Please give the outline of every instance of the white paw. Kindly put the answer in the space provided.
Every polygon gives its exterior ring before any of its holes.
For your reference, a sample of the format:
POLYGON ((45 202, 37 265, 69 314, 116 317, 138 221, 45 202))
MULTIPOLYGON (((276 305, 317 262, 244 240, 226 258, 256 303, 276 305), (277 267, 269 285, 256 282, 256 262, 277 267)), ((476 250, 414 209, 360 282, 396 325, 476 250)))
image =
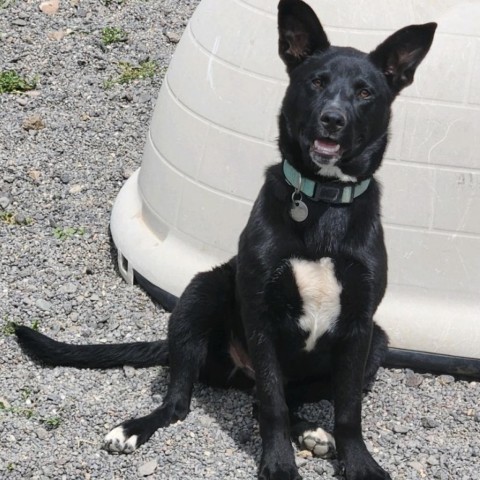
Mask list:
POLYGON ((316 456, 324 458, 328 458, 332 456, 335 450, 335 440, 333 436, 321 428, 317 428, 316 430, 306 430, 298 439, 301 447, 310 451, 316 456))
POLYGON ((105 436, 104 443, 104 448, 109 451, 113 452, 124 453, 130 453, 134 451, 137 447, 137 440, 138 436, 134 435, 127 437, 122 426, 118 426, 111 431, 105 436))

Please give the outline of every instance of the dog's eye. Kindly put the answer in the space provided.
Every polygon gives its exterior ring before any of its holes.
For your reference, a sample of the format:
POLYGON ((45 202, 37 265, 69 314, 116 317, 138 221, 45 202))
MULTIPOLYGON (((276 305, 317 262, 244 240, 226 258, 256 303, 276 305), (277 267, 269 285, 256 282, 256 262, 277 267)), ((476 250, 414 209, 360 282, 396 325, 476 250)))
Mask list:
POLYGON ((367 89, 365 88, 363 88, 359 90, 358 94, 357 94, 359 98, 363 99, 367 99, 371 97, 372 93, 367 89))
POLYGON ((323 89, 326 85, 326 80, 323 78, 319 77, 312 80, 312 85, 317 89, 323 89))

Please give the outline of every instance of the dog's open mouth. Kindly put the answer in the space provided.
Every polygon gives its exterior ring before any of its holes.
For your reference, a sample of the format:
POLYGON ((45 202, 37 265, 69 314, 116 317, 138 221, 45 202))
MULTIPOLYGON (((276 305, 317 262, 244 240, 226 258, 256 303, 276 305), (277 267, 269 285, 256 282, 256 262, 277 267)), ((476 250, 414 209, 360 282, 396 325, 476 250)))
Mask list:
POLYGON ((314 162, 318 164, 324 165, 331 164, 339 159, 342 153, 342 150, 340 144, 331 139, 325 138, 316 139, 311 146, 310 151, 311 156, 314 162))

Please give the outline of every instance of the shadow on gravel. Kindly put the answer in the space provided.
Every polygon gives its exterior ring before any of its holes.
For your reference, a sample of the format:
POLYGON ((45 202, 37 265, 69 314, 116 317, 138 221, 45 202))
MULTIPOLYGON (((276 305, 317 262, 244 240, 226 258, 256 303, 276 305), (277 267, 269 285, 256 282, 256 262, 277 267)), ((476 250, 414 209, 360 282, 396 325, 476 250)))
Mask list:
MULTIPOLYGON (((253 394, 234 389, 219 389, 196 383, 192 398, 192 408, 189 414, 190 420, 198 423, 214 435, 215 429, 219 429, 234 441, 236 446, 254 460, 257 467, 261 457, 261 440, 257 421, 253 415, 253 407, 254 399, 253 394)), ((333 428, 333 407, 331 403, 325 400, 316 403, 304 405, 299 411, 300 416, 331 432, 333 428)), ((339 480, 343 478, 340 465, 336 459, 323 459, 315 458, 310 462, 315 462, 315 469, 323 470, 330 475, 335 475, 339 480)), ((168 367, 162 367, 162 374, 151 383, 151 393, 162 398, 166 395, 168 376, 163 373, 168 371, 168 367)), ((303 458, 297 455, 299 448, 295 446, 296 459, 303 458)), ((218 446, 223 447, 224 443, 218 446)), ((300 459, 300 468, 302 463, 300 459)))

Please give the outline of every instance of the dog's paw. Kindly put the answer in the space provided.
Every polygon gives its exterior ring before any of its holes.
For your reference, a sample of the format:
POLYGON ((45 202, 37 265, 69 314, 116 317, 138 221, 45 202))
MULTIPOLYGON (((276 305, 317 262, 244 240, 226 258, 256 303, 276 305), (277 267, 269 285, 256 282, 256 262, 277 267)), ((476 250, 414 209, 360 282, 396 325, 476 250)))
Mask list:
POLYGON ((335 453, 335 440, 332 435, 321 428, 317 428, 314 430, 306 430, 298 437, 298 441, 301 448, 311 451, 316 456, 323 458, 331 458, 335 453))
POLYGON ((126 429, 121 425, 112 430, 105 436, 104 441, 104 448, 110 452, 121 453, 130 453, 137 449, 138 445, 138 435, 128 435, 126 429))

